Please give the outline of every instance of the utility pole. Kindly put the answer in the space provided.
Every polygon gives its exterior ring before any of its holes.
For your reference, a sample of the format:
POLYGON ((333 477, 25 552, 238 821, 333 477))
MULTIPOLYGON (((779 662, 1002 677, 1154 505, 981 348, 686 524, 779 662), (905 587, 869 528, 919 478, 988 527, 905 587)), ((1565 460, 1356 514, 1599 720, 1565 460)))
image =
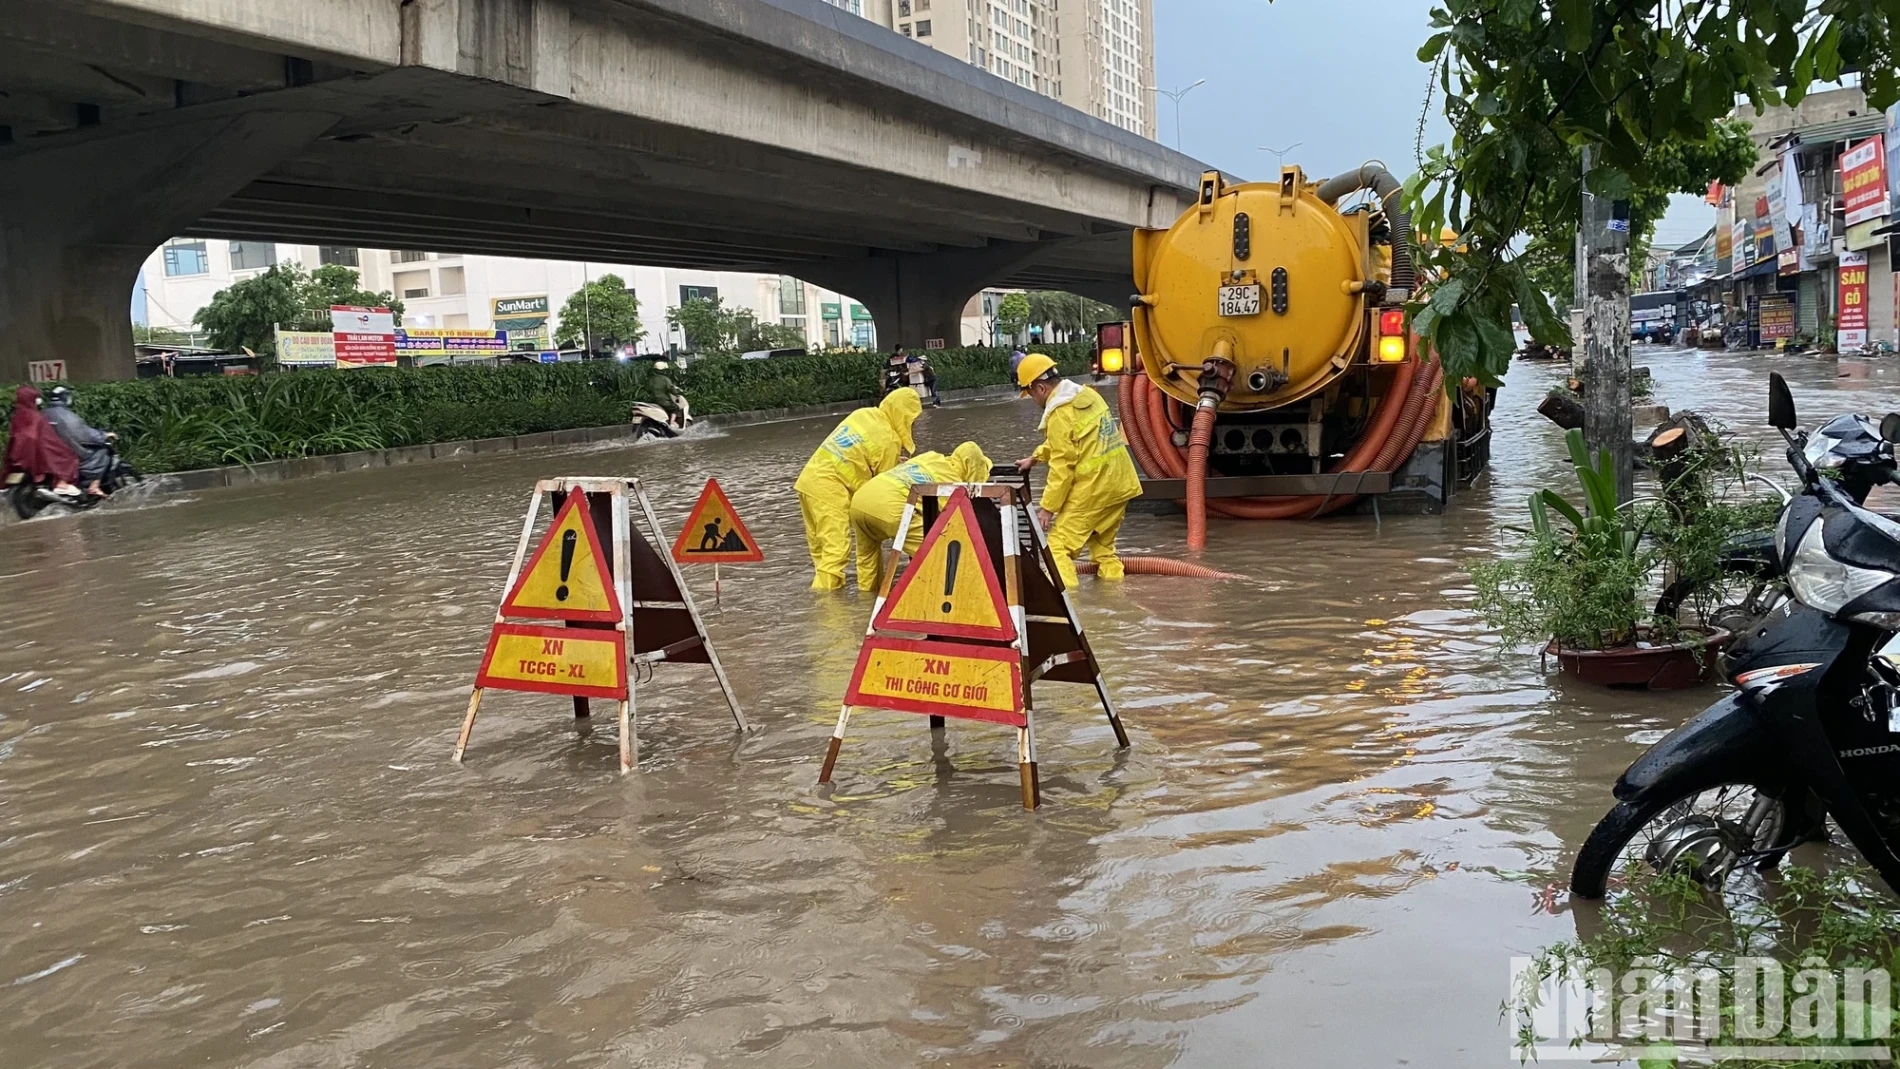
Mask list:
POLYGON ((1578 287, 1582 296, 1584 332, 1577 350, 1585 357, 1576 375, 1581 379, 1585 413, 1584 438, 1592 454, 1608 449, 1616 475, 1618 502, 1626 505, 1632 498, 1631 347, 1629 289, 1630 267, 1630 203, 1593 196, 1587 189, 1591 154, 1584 150, 1584 189, 1580 215, 1578 287))

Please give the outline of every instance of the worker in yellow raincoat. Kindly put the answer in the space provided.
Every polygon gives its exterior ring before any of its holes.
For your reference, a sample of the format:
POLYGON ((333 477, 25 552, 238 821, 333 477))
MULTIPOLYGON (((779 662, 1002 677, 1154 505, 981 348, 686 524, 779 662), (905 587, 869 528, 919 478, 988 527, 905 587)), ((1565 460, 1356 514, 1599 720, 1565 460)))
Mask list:
MULTIPOLYGON (((882 581, 882 543, 893 540, 913 486, 932 483, 947 484, 988 482, 992 462, 975 442, 963 442, 948 456, 934 452, 920 453, 904 463, 871 479, 852 497, 851 524, 856 543, 857 579, 860 590, 875 591, 882 581)), ((903 552, 914 556, 925 533, 920 516, 916 516, 907 531, 903 552)))
POLYGON ((1141 494, 1139 477, 1118 424, 1104 398, 1093 389, 1062 378, 1052 358, 1034 352, 1023 359, 1017 369, 1017 384, 1043 411, 1040 426, 1046 438, 1033 455, 1016 462, 1019 470, 1026 472, 1039 461, 1049 465, 1038 513, 1065 587, 1076 587, 1075 557, 1085 549, 1096 565, 1098 577, 1109 581, 1123 579, 1124 569, 1114 550, 1116 537, 1125 515, 1127 502, 1141 494))
POLYGON ((808 461, 795 483, 815 573, 812 590, 840 590, 845 582, 845 567, 850 554, 850 509, 853 494, 877 475, 896 467, 902 457, 915 450, 911 430, 921 411, 921 402, 915 391, 906 387, 887 394, 877 407, 858 408, 837 425, 808 461))

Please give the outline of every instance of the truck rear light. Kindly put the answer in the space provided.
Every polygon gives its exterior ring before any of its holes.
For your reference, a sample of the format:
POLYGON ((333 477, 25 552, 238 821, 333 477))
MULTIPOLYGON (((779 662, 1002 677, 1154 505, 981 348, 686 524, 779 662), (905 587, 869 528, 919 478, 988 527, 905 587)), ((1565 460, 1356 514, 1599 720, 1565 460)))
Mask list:
POLYGON ((1124 370, 1126 359, 1124 340, 1124 325, 1120 323, 1102 323, 1097 329, 1096 371, 1101 374, 1119 374, 1124 370))
POLYGON ((1387 336, 1380 339, 1378 350, 1378 358, 1380 362, 1403 362, 1407 356, 1407 346, 1405 336, 1387 336))
POLYGON ((1379 318, 1380 334, 1387 337, 1396 336, 1403 336, 1405 332, 1404 310, 1396 309, 1381 311, 1379 318))

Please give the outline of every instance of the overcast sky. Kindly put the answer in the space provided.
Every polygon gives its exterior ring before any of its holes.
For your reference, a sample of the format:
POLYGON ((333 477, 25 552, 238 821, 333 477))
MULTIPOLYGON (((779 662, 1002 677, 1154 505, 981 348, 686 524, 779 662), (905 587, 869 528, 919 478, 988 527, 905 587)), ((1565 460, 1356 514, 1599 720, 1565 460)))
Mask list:
MULTIPOLYGON (((1234 174, 1256 180, 1277 174, 1276 156, 1259 148, 1297 146, 1284 157, 1315 176, 1327 176, 1378 158, 1403 179, 1416 170, 1414 151, 1428 70, 1415 56, 1429 33, 1429 0, 1154 0, 1157 80, 1162 88, 1175 89, 1205 77, 1206 82, 1181 98, 1179 139, 1182 151, 1234 174)), ((1657 244, 1680 244, 1700 236, 1714 221, 1714 210, 1692 196, 1678 196, 1657 231, 1657 244)), ((1447 139, 1441 98, 1434 96, 1425 127, 1426 147, 1447 139)), ((1158 138, 1172 147, 1177 137, 1174 103, 1160 96, 1158 138)))

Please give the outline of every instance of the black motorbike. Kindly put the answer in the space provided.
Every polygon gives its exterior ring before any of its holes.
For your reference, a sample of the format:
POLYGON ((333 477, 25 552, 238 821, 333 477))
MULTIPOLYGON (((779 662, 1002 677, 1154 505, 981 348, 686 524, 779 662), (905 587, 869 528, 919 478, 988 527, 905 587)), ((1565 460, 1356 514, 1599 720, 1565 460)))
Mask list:
MULTIPOLYGON (((1770 375, 1769 420, 1789 443, 1788 457, 1802 485, 1784 510, 1776 533, 1776 558, 1793 596, 1724 653, 1725 673, 1737 688, 1654 745, 1624 772, 1613 789, 1618 802, 1591 832, 1573 868, 1571 890, 1580 897, 1599 898, 1625 866, 1686 873, 1713 888, 1744 867, 1770 868, 1797 844, 1825 836, 1828 817, 1889 884, 1900 888, 1900 524, 1862 508, 1839 479, 1810 460, 1814 438, 1798 432, 1793 399, 1780 375, 1770 375)), ((1880 428, 1883 443, 1900 440, 1900 415, 1889 415, 1880 428)))
MULTIPOLYGON (((103 502, 107 498, 86 493, 72 494, 56 493, 50 480, 30 481, 16 473, 5 489, 8 500, 18 517, 23 520, 32 519, 48 507, 58 506, 74 512, 88 510, 103 502)), ((100 480, 100 488, 107 497, 128 485, 142 480, 141 474, 118 455, 115 442, 105 446, 110 452, 109 462, 100 480)))

